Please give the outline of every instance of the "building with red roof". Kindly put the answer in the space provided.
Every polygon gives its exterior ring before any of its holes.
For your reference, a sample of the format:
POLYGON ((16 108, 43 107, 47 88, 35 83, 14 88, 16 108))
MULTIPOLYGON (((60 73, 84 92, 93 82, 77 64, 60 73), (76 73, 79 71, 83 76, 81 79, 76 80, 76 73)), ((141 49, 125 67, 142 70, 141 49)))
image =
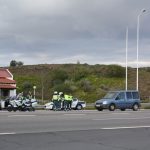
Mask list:
POLYGON ((8 69, 0 68, 0 96, 1 98, 5 97, 14 96, 16 95, 16 82, 17 81, 13 80, 13 76, 8 69))

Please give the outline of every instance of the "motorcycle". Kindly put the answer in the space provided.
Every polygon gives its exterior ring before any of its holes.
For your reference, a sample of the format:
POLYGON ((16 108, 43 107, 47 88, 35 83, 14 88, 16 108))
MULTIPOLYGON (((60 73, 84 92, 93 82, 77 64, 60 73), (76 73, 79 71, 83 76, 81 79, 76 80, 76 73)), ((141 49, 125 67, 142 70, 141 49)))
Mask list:
POLYGON ((8 99, 6 103, 7 103, 7 107, 6 108, 9 112, 14 111, 14 112, 18 110, 19 111, 35 111, 35 106, 37 105, 37 101, 32 99, 33 100, 26 99, 22 100, 18 99, 8 99))

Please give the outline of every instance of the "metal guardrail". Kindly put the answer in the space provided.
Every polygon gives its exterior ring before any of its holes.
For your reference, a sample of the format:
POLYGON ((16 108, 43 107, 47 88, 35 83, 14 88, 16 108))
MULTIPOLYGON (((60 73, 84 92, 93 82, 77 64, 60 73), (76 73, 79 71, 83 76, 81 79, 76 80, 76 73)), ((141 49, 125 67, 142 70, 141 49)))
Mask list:
MULTIPOLYGON (((143 107, 147 107, 150 106, 150 103, 141 103, 142 108, 143 107)), ((87 109, 89 107, 94 107, 94 103, 87 103, 86 105, 87 109)), ((38 109, 43 109, 44 107, 44 105, 39 105, 35 107, 38 109)))

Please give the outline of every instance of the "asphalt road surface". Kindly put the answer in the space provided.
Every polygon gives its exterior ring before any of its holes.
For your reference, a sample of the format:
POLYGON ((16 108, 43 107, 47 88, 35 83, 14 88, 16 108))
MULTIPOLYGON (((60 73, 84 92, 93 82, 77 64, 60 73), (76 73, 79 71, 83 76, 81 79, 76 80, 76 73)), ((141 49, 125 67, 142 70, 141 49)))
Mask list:
POLYGON ((150 110, 141 110, 136 112, 130 111, 123 111, 125 112, 117 111, 111 112, 107 111, 99 112, 95 110, 89 111, 82 111, 60 112, 46 111, 42 111, 28 112, 14 112, 0 111, 0 150, 57 150, 61 149, 62 150, 98 150, 150 150, 150 110))

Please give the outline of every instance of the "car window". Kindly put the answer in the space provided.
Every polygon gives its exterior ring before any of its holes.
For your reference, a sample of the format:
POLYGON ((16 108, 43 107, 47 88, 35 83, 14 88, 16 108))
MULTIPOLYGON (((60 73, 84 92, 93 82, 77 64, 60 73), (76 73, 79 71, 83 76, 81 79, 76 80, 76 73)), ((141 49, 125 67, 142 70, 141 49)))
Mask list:
POLYGON ((106 99, 112 99, 116 97, 117 93, 118 92, 109 92, 103 97, 106 99))
POLYGON ((133 98, 134 99, 139 99, 139 93, 137 92, 132 92, 133 98))
POLYGON ((126 93, 123 92, 119 93, 119 94, 116 99, 117 100, 125 99, 125 94, 126 93))
POLYGON ((132 99, 132 93, 130 92, 126 92, 127 99, 132 99))
POLYGON ((73 99, 73 101, 77 101, 77 99, 73 99))

